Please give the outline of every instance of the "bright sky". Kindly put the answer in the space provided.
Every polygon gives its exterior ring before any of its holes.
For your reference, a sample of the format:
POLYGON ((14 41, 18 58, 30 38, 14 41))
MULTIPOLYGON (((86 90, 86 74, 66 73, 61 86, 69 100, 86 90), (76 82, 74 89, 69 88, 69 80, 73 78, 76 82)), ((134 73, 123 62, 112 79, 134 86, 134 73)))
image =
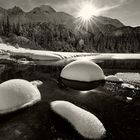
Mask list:
POLYGON ((4 8, 10 8, 16 5, 21 7, 23 10, 28 11, 32 9, 37 6, 47 4, 53 7, 55 10, 60 11, 66 12, 74 16, 80 6, 84 1, 88 1, 93 2, 91 3, 95 5, 95 7, 104 9, 103 12, 99 13, 103 16, 106 16, 118 19, 126 25, 135 26, 140 26, 140 0, 0 0, 0 6, 4 8))

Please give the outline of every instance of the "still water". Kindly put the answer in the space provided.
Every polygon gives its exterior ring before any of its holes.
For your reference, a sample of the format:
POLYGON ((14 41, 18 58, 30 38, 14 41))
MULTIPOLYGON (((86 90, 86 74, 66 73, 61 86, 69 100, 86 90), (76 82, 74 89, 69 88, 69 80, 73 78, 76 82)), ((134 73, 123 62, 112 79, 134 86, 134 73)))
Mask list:
MULTIPOLYGON (((59 87, 58 83, 58 79, 63 66, 47 66, 25 65, 19 65, 13 64, 6 65, 2 64, 0 72, 0 83, 10 79, 18 78, 25 79, 30 81, 35 80, 39 80, 43 81, 43 85, 39 88, 42 98, 41 102, 30 108, 8 115, 0 116, 0 139, 9 140, 14 140, 18 139, 23 140, 38 140, 42 139, 51 140, 56 140, 60 139, 65 140, 86 140, 78 134, 74 130, 66 121, 55 114, 51 111, 50 106, 50 102, 57 100, 63 100, 68 101, 96 115, 102 122, 107 130, 107 134, 104 140, 115 140, 122 139, 126 140, 131 139, 140 139, 140 133, 139 135, 140 125, 140 107, 139 102, 140 101, 136 100, 132 103, 126 102, 124 96, 129 96, 135 97, 136 93, 139 100, 139 90, 134 93, 130 90, 126 90, 122 89, 116 84, 107 83, 104 87, 97 88, 91 91, 83 92, 78 91, 66 88, 59 87)), ((133 72, 140 73, 139 64, 140 62, 136 60, 130 61, 122 61, 105 61, 98 63, 104 71, 105 75, 114 74, 118 72, 133 72)))

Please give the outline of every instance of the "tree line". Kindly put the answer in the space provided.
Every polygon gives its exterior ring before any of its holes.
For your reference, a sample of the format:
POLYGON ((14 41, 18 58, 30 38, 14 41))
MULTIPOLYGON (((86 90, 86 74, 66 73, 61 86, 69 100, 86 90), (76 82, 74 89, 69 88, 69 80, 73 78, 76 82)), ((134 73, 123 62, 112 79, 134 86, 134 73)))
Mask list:
POLYGON ((139 52, 140 50, 140 34, 135 35, 124 35, 118 36, 110 35, 106 35, 100 32, 97 34, 92 33, 88 32, 83 32, 78 30, 74 30, 69 28, 64 25, 60 24, 59 25, 50 23, 28 23, 24 24, 18 23, 10 23, 8 16, 5 21, 1 22, 0 23, 0 36, 6 37, 6 42, 8 42, 13 45, 17 45, 17 46, 35 49, 39 49, 55 51, 64 51, 77 52, 75 51, 82 52, 133 52, 139 52))

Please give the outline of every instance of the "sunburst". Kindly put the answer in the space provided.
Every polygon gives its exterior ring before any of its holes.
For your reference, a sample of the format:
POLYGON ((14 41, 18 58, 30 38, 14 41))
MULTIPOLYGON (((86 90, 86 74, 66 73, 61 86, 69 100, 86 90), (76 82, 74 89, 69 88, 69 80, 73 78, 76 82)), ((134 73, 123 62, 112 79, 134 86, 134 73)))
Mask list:
POLYGON ((84 1, 79 4, 79 7, 77 12, 76 15, 77 19, 76 17, 76 23, 78 28, 79 28, 83 27, 87 30, 89 26, 91 26, 94 21, 94 17, 99 15, 100 13, 100 9, 96 7, 94 3, 90 0, 88 1, 84 1))
POLYGON ((78 17, 80 17, 83 21, 87 21, 87 22, 91 20, 94 15, 95 15, 95 16, 99 14, 99 12, 97 8, 91 3, 90 2, 86 2, 81 8, 78 13, 78 17))

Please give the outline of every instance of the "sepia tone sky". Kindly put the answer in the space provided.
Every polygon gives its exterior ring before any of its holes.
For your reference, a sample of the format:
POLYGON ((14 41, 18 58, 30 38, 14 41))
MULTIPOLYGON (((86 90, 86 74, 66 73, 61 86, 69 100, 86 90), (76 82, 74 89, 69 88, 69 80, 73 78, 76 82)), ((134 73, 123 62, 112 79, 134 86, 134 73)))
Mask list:
POLYGON ((100 14, 103 16, 107 16, 109 17, 118 19, 126 25, 135 26, 140 26, 140 0, 0 0, 0 6, 7 9, 8 8, 10 8, 16 5, 21 7, 24 11, 28 11, 34 8, 35 7, 46 4, 51 6, 57 11, 61 11, 66 12, 72 15, 75 15, 75 13, 78 9, 81 2, 86 1, 92 1, 93 4, 98 8, 102 8, 107 9, 100 14))

